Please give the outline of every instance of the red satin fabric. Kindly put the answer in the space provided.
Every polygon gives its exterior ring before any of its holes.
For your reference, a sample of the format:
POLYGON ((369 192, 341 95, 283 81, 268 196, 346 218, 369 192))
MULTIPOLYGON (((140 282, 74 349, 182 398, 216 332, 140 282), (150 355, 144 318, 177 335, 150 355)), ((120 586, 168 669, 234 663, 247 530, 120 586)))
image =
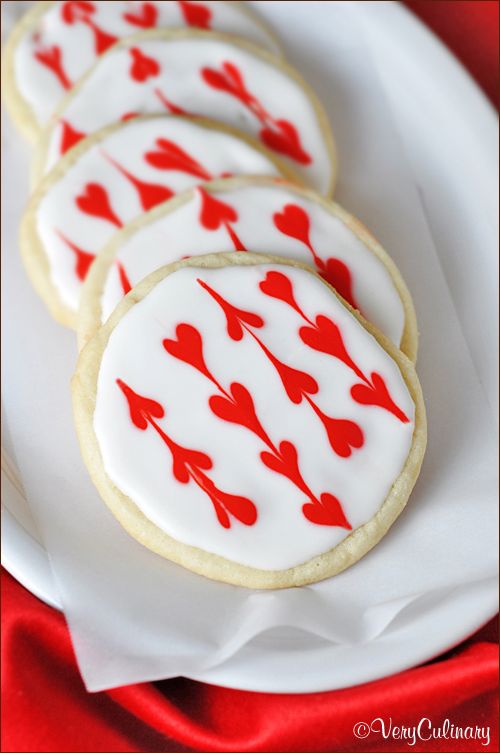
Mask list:
MULTIPOLYGON (((6 573, 2 573, 3 608, 2 613, 2 751, 141 751, 152 753, 180 751, 431 751, 498 751, 497 702, 498 668, 498 621, 493 621, 470 640, 431 663, 385 679, 349 689, 310 695, 273 695, 233 691, 182 679, 153 684, 134 685, 99 694, 86 694, 78 672, 64 618, 31 595, 6 573), (436 727, 447 717, 454 725, 491 727, 491 745, 482 746, 480 741, 448 740, 416 743, 414 747, 373 734, 364 741, 357 740, 352 733, 354 723, 378 718, 393 719, 394 724, 412 726, 423 717, 430 717, 436 727)), ((496 104, 498 82, 498 2, 419 2, 412 0, 407 4, 441 36, 458 55, 496 104)))
MULTIPOLYGON (((435 662, 382 680, 345 690, 308 695, 279 695, 241 692, 181 679, 152 684, 134 685, 99 694, 86 694, 77 669, 67 629, 62 615, 42 604, 5 572, 2 579, 3 593, 3 751, 147 751, 157 753, 187 750, 206 751, 402 751, 400 743, 371 738, 369 745, 358 745, 352 731, 355 723, 381 717, 399 724, 413 725, 422 717, 429 717, 437 727, 447 716, 454 724, 493 725, 496 717, 498 653, 494 640, 498 625, 492 622, 470 641, 435 662)), ((443 745, 416 744, 414 751, 444 750, 455 751, 498 750, 497 729, 493 728, 491 745, 483 748, 477 742, 449 741, 443 745)))

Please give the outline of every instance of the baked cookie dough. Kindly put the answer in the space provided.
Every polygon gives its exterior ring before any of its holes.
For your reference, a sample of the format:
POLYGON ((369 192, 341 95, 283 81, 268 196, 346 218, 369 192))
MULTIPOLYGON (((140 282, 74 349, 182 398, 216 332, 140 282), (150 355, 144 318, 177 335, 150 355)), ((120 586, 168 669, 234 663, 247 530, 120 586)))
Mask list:
POLYGON ((73 383, 74 413, 83 456, 96 487, 114 515, 131 535, 156 553, 210 578, 253 588, 280 588, 307 584, 337 574, 366 554, 384 535, 404 507, 418 475, 426 444, 425 410, 414 365, 383 336, 341 300, 324 280, 304 266, 274 257, 233 253, 187 259, 156 271, 128 295, 81 353, 73 383))
POLYGON ((275 54, 281 54, 276 38, 263 22, 243 2, 226 2, 219 0, 150 0, 142 2, 96 0, 70 1, 61 2, 36 2, 15 27, 6 45, 4 58, 2 87, 7 105, 15 121, 29 139, 34 141, 66 93, 106 50, 122 37, 129 36, 146 29, 191 27, 224 32, 243 37, 275 54))
POLYGON ((85 136, 114 121, 156 111, 212 118, 255 137, 289 164, 304 182, 326 195, 333 190, 336 168, 333 137, 323 108, 313 91, 293 68, 266 51, 232 36, 192 30, 171 31, 154 30, 121 40, 99 59, 95 65, 64 98, 41 139, 34 163, 35 180, 52 167, 67 150, 85 136))
MULTIPOLYGON (((21 248, 24 262, 35 287, 56 319, 64 324, 75 327, 82 283, 95 256, 118 229, 131 220, 177 193, 216 176, 254 174, 294 177, 284 163, 262 147, 256 140, 216 123, 166 114, 153 116, 143 116, 111 125, 81 141, 65 155, 42 181, 32 197, 23 218, 21 230, 21 248)), ((122 290, 127 290, 126 275, 122 269, 122 290)))
POLYGON ((78 323, 79 342, 85 343, 107 318, 126 291, 156 269, 184 257, 223 251, 249 251, 273 254, 309 263, 334 286, 340 294, 397 345, 412 360, 416 359, 418 340, 416 317, 410 294, 397 268, 388 255, 361 223, 336 204, 306 189, 266 177, 247 178, 242 177, 212 182, 178 196, 130 224, 117 234, 96 260, 84 286, 78 323), (122 286, 125 275, 128 284, 122 286))

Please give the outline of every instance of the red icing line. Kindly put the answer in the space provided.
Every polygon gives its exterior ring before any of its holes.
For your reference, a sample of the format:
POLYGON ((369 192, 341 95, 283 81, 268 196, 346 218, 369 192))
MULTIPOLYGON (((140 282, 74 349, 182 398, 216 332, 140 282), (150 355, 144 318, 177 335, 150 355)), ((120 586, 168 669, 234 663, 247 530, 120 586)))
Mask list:
POLYGON ((127 112, 120 117, 120 121, 125 122, 137 117, 141 114, 137 112, 127 112))
POLYGON ((59 46, 53 45, 53 46, 35 51, 34 56, 37 60, 52 71, 59 81, 61 85, 65 90, 69 90, 72 86, 72 82, 68 77, 62 65, 62 52, 59 46))
POLYGON ((159 100, 162 104, 170 113, 174 114, 183 115, 191 117, 193 115, 174 103, 167 99, 166 95, 158 88, 154 88, 154 93, 159 100))
POLYGON ((186 173, 207 181, 211 180, 213 177, 204 167, 174 142, 164 138, 158 138, 155 143, 157 147, 157 151, 152 151, 146 152, 144 158, 146 162, 157 169, 164 170, 174 170, 186 173))
POLYGON ((124 20, 130 24, 145 29, 155 27, 157 20, 158 12, 156 6, 148 2, 143 2, 140 10, 136 8, 135 13, 128 12, 123 14, 124 20))
POLYGON ((310 155, 303 149, 298 132, 292 123, 284 119, 276 119, 270 115, 256 97, 247 89, 241 72, 235 64, 225 60, 222 64, 220 71, 206 67, 202 69, 201 75, 206 84, 212 88, 226 93, 238 99, 260 122, 262 126, 260 133, 261 140, 273 150, 284 154, 299 163, 307 165, 312 162, 310 155))
POLYGON ((111 206, 107 190, 101 185, 97 183, 89 183, 85 185, 84 192, 75 199, 75 202, 80 211, 91 216, 106 220, 119 228, 123 227, 123 224, 119 218, 114 212, 111 206))
POLYGON ((403 411, 395 404, 390 395, 384 380, 378 373, 372 373, 370 379, 363 373, 352 359, 347 350, 339 327, 330 319, 323 315, 317 315, 314 322, 305 315, 298 305, 294 297, 292 284, 288 277, 282 273, 273 271, 267 273, 265 278, 259 285, 261 291, 266 295, 277 298, 293 308, 308 324, 299 329, 299 336, 305 344, 313 349, 327 354, 340 360, 360 378, 364 384, 354 385, 351 389, 351 395, 355 401, 361 404, 378 406, 392 413, 403 423, 408 423, 409 419, 403 411))
POLYGON ((142 208, 146 211, 163 202, 171 198, 175 193, 168 187, 163 185, 147 183, 138 179, 123 167, 109 155, 103 151, 101 151, 102 156, 119 171, 134 187, 137 191, 142 208))
POLYGON ((60 123, 62 131, 60 145, 60 154, 63 155, 71 148, 78 143, 81 139, 85 138, 86 134, 75 129, 65 120, 61 120, 60 123))
POLYGON ((222 226, 224 226, 234 246, 236 251, 245 251, 247 250, 230 223, 238 221, 238 215, 236 211, 233 207, 210 194, 201 187, 196 187, 196 191, 200 197, 201 201, 201 209, 199 219, 201 225, 206 229, 210 231, 218 230, 222 226))
POLYGON ((273 219, 275 225, 280 232, 299 241, 307 247, 319 272, 339 293, 345 299, 355 308, 360 309, 353 297, 351 273, 345 263, 338 259, 330 258, 325 262, 316 252, 310 240, 310 220, 308 215, 302 207, 292 204, 286 204, 282 211, 274 214, 273 219))
POLYGON ((202 452, 184 447, 178 444, 160 427, 155 418, 163 418, 165 414, 163 407, 158 402, 142 396, 135 392, 119 378, 115 381, 127 400, 131 420, 134 425, 141 430, 146 430, 148 425, 152 426, 168 448, 172 457, 172 471, 175 479, 181 483, 186 484, 192 479, 209 497, 213 505, 219 523, 225 528, 231 528, 230 514, 245 525, 253 525, 257 519, 257 509, 253 502, 245 497, 229 494, 219 489, 204 471, 209 470, 214 466, 210 457, 202 452))
POLYGON ((199 279, 197 281, 200 286, 204 288, 219 305, 225 313, 228 334, 233 340, 238 341, 242 339, 244 332, 242 322, 256 328, 260 328, 264 326, 264 320, 257 314, 239 309, 228 302, 207 284, 203 280, 199 279))
POLYGON ((212 27, 210 25, 212 14, 209 8, 199 3, 190 2, 187 0, 179 0, 178 4, 186 22, 188 25, 208 30, 212 27))
POLYGON ((132 62, 129 73, 131 78, 140 83, 147 81, 151 77, 159 76, 160 70, 160 66, 156 60, 147 56, 137 47, 132 47, 129 51, 132 58, 132 62))
POLYGON ((198 330, 190 324, 182 323, 176 327, 176 339, 163 339, 163 346, 170 355, 192 366, 213 383, 222 395, 212 395, 209 399, 209 407, 214 414, 222 420, 242 426, 258 436, 269 449, 260 453, 260 459, 269 469, 286 477, 311 500, 302 507, 303 514, 312 522, 324 525, 339 525, 347 528, 351 528, 337 499, 329 494, 322 494, 319 500, 305 482, 299 470, 297 449, 290 441, 283 441, 276 447, 263 427, 257 416, 253 399, 250 393, 242 384, 235 382, 230 385, 229 392, 225 389, 207 367, 203 354, 203 340, 198 330), (323 499, 335 500, 336 504, 329 502, 329 508, 323 499))
POLYGON ((79 280, 83 282, 87 275, 90 267, 95 258, 94 254, 82 250, 71 241, 59 230, 55 229, 54 231, 60 238, 74 253, 76 258, 75 273, 79 280))
POLYGON ((124 295, 128 294, 132 288, 132 286, 128 277, 125 269, 122 263, 117 260, 116 263, 118 271, 120 282, 124 295))

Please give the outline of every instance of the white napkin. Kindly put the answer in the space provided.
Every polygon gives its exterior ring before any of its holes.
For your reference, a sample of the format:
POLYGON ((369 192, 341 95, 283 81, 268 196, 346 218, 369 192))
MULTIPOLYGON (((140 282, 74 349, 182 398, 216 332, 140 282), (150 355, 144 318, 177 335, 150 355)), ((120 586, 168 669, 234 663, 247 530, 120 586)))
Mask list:
MULTIPOLYGON (((27 495, 47 547, 86 688, 96 691, 129 683, 182 675, 198 676, 232 657, 263 631, 301 629, 311 638, 349 646, 364 644, 387 634, 451 599, 487 585, 496 572, 496 509, 495 444, 491 417, 455 312, 409 166, 384 93, 356 20, 344 5, 332 5, 315 40, 301 38, 299 22, 283 30, 290 59, 317 89, 330 114, 339 149, 340 175, 336 198, 370 227, 398 264, 414 296, 421 334, 418 369, 426 400, 429 423, 429 444, 423 470, 408 507, 379 546, 355 566, 333 579, 302 589, 261 593, 210 581, 159 558, 128 537, 98 497, 80 457, 72 421, 69 385, 76 357, 75 335, 53 323, 27 281, 17 250, 18 223, 27 195, 28 149, 4 117, 4 179, 4 397, 8 424, 27 495)), ((312 12, 305 2, 293 15, 312 12)))

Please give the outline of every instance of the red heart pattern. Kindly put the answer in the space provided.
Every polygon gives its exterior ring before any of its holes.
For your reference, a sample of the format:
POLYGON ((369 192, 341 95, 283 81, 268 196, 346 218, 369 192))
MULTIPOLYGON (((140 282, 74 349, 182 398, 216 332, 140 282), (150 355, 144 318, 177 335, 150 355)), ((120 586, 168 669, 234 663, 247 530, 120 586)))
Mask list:
POLYGON ((165 414, 163 407, 156 401, 139 395, 120 379, 116 379, 117 384, 126 398, 128 404, 130 416, 133 424, 139 429, 144 430, 148 428, 148 417, 162 418, 165 414))
POLYGON ((371 373, 371 384, 356 384, 351 389, 351 396, 357 402, 364 405, 378 406, 390 412, 394 415, 403 423, 408 423, 409 419, 403 411, 395 404, 390 395, 384 380, 382 376, 375 372, 371 373))
POLYGON ((341 504, 335 496, 329 493, 323 493, 320 497, 320 503, 316 503, 309 502, 304 504, 302 508, 303 514, 309 521, 318 525, 336 526, 352 530, 352 528, 345 515, 341 504))
POLYGON ((352 287, 352 278, 351 273, 347 265, 341 260, 333 258, 329 258, 326 263, 326 267, 322 275, 327 282, 332 285, 343 298, 354 308, 360 310, 354 298, 352 287))
POLYGON ((156 6, 148 2, 143 2, 140 8, 136 9, 134 13, 130 12, 123 14, 124 20, 130 24, 143 29, 151 28, 155 26, 156 24, 158 13, 156 6))
POLYGON ((159 75, 160 71, 160 66, 156 60, 147 56, 137 47, 132 47, 129 51, 132 58, 132 64, 130 68, 130 74, 131 78, 140 83, 146 82, 149 78, 159 75))
POLYGON ((210 30, 212 14, 209 8, 198 2, 191 2, 188 0, 180 0, 179 5, 186 22, 189 26, 210 30))
POLYGON ((202 337, 198 330, 190 324, 182 323, 176 327, 176 339, 163 339, 163 346, 168 353, 175 358, 184 362, 192 366, 207 376, 208 371, 203 354, 203 342, 202 337))
POLYGON ((196 190, 201 200, 201 208, 199 218, 201 224, 205 229, 213 231, 218 230, 221 226, 238 220, 238 215, 235 209, 228 204, 208 193, 205 189, 198 187, 196 190))
POLYGON ((264 144, 272 150, 284 155, 302 165, 308 165, 312 163, 312 157, 303 149, 298 132, 294 125, 285 119, 274 120, 274 127, 267 126, 263 127, 260 132, 260 137, 264 144))
POLYGON ((96 183, 87 183, 84 189, 84 192, 75 199, 76 206, 84 213, 94 217, 103 219, 115 225, 116 227, 121 228, 123 224, 114 212, 111 207, 108 193, 104 187, 96 183))
POLYGON ((274 214, 273 219, 275 225, 280 232, 299 241, 305 245, 310 246, 309 234, 310 230, 310 221, 308 215, 302 207, 293 204, 289 204, 284 206, 283 210, 274 214))
POLYGON ((211 180, 213 176, 198 162, 180 147, 172 141, 164 138, 158 138, 156 141, 157 151, 150 151, 145 154, 145 161, 152 166, 158 169, 165 170, 175 170, 190 174, 203 180, 211 180))

